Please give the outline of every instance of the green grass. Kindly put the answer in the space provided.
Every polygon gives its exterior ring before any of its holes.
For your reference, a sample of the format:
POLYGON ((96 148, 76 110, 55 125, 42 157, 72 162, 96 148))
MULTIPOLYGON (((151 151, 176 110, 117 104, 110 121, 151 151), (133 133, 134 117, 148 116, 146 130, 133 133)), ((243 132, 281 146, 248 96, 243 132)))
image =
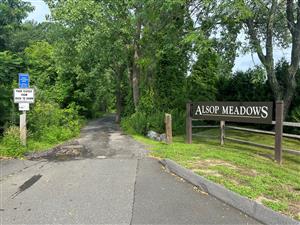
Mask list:
POLYGON ((65 141, 59 141, 50 143, 46 141, 41 141, 30 139, 28 140, 27 145, 26 147, 21 145, 15 146, 8 146, 1 143, 1 138, 0 140, 0 159, 3 158, 23 158, 24 154, 26 153, 44 151, 50 149, 58 145, 63 143, 65 141))
POLYGON ((42 134, 32 134, 28 132, 27 144, 26 147, 21 144, 19 134, 19 128, 15 126, 11 126, 4 135, 4 137, 0 138, 0 158, 22 158, 25 153, 35 152, 47 150, 52 148, 69 140, 78 136, 80 132, 80 128, 86 123, 83 120, 80 125, 81 126, 77 125, 74 129, 67 127, 59 127, 57 126, 47 127, 43 129, 42 134))
MULTIPOLYGON (((209 139, 197 136, 193 138, 193 144, 189 145, 184 143, 184 136, 180 136, 174 137, 174 142, 170 145, 153 141, 144 137, 138 135, 134 135, 135 139, 149 146, 152 157, 165 158, 169 158, 203 176, 213 181, 223 185, 233 191, 249 198, 257 201, 275 210, 283 213, 296 219, 300 220, 300 156, 291 155, 286 153, 283 154, 283 164, 279 165, 274 161, 273 151, 247 145, 243 144, 238 144, 227 141, 224 146, 220 146, 218 139, 209 139)), ((268 135, 254 134, 238 131, 226 131, 226 136, 233 137, 246 140, 269 145, 274 145, 274 137, 268 135)), ((294 149, 300 149, 300 141, 284 138, 284 147, 294 149)), ((220 132, 216 129, 210 129, 200 132, 200 134, 217 136, 220 132)))

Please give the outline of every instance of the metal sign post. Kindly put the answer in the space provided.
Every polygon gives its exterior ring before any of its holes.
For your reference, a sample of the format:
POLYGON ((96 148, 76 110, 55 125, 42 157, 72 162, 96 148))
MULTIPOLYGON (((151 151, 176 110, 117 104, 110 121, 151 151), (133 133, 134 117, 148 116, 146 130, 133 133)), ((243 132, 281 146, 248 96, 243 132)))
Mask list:
POLYGON ((29 104, 34 103, 34 97, 35 99, 34 93, 34 89, 29 88, 29 83, 30 79, 29 78, 29 74, 19 73, 19 87, 18 89, 14 89, 14 103, 18 103, 19 105, 19 111, 22 111, 22 114, 20 116, 20 140, 22 145, 26 146, 27 142, 27 132, 26 115, 26 111, 29 111, 29 104))

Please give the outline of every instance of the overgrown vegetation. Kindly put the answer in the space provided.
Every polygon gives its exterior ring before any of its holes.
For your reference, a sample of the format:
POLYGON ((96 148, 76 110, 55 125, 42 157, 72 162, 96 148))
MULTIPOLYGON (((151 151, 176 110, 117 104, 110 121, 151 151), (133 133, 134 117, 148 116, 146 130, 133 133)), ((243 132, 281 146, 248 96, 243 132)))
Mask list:
POLYGON ((74 137, 78 136, 83 122, 83 120, 79 117, 78 112, 74 106, 71 106, 65 109, 60 109, 58 105, 53 103, 46 103, 36 102, 34 108, 30 112, 28 116, 29 131, 28 136, 29 141, 26 147, 22 146, 20 139, 19 127, 15 126, 9 126, 5 129, 3 137, 0 143, 1 156, 18 157, 22 157, 24 153, 32 151, 44 150, 52 146, 67 140, 74 137))
MULTIPOLYGON (((231 190, 265 205, 275 210, 283 213, 296 219, 300 220, 300 158, 286 153, 283 156, 283 166, 278 165, 273 159, 273 151, 267 150, 242 144, 237 144, 227 141, 224 146, 220 146, 218 139, 209 139, 199 136, 195 136, 191 145, 185 144, 184 136, 175 136, 173 144, 169 145, 164 143, 156 142, 139 135, 133 135, 137 140, 142 142, 150 148, 152 156, 160 158, 169 158, 201 175, 213 181, 221 184, 231 190)), ((252 141, 271 145, 274 141, 274 137, 267 135, 249 134, 239 131, 227 131, 227 137, 248 135, 252 141)), ((284 138, 284 147, 292 146, 300 151, 300 143, 290 139, 284 138)), ((218 136, 220 132, 216 129, 211 129, 196 133, 200 135, 211 135, 218 136)))

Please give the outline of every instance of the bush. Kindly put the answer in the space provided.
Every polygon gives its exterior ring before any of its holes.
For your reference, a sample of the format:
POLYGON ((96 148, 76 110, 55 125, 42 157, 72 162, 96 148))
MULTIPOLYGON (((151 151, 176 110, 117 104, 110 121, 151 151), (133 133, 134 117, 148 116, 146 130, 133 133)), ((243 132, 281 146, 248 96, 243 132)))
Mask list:
POLYGON ((171 111, 172 119, 172 125, 173 135, 177 135, 186 133, 185 132, 186 120, 186 113, 185 111, 177 110, 173 110, 171 111))
POLYGON ((2 141, 2 146, 4 146, 0 149, 1 153, 1 156, 7 156, 14 157, 18 157, 23 155, 26 149, 21 144, 20 140, 20 136, 19 127, 15 126, 10 126, 4 131, 4 135, 2 141))
POLYGON ((147 133, 149 124, 147 118, 146 113, 140 112, 136 112, 130 116, 123 119, 122 118, 121 124, 122 128, 128 132, 134 134, 141 134, 145 135, 147 133))
POLYGON ((47 103, 37 102, 34 107, 30 112, 28 116, 28 122, 29 128, 33 133, 33 138, 39 141, 42 141, 50 143, 54 143, 66 140, 75 136, 79 134, 81 125, 81 120, 78 114, 78 111, 75 105, 70 105, 68 108, 64 109, 59 108, 59 105, 55 103, 47 103))
MULTIPOLYGON (((146 135, 148 131, 153 130, 159 133, 164 133, 165 131, 164 117, 165 113, 163 112, 158 112, 150 114, 147 114, 143 112, 136 112, 130 116, 122 119, 121 123, 121 127, 126 131, 129 133, 134 134, 139 134, 146 135)), ((182 134, 184 132, 185 122, 185 112, 177 111, 179 110, 175 110, 171 112, 172 118, 172 125, 173 133, 174 135, 178 134, 182 134)))

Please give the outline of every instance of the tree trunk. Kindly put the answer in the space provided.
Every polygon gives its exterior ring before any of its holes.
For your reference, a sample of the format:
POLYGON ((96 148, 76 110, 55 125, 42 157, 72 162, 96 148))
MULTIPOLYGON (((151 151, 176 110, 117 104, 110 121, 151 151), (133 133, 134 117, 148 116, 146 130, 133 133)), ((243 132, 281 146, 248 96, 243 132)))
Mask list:
POLYGON ((137 62, 139 59, 138 51, 138 47, 136 43, 134 45, 134 54, 132 72, 132 80, 133 98, 134 102, 135 110, 137 110, 137 108, 139 100, 139 82, 140 72, 138 67, 137 62))
POLYGON ((292 42, 291 61, 290 65, 288 69, 287 79, 285 80, 286 84, 284 98, 284 120, 288 114, 289 109, 291 105, 292 100, 296 91, 297 84, 296 81, 296 74, 299 68, 300 56, 300 0, 297 1, 297 6, 296 13, 297 11, 296 22, 295 19, 294 10, 295 10, 293 6, 293 0, 287 0, 287 6, 286 10, 288 25, 288 29, 289 29, 292 36, 292 42))
POLYGON ((140 58, 140 48, 139 43, 141 35, 142 22, 140 16, 140 7, 142 6, 137 6, 135 15, 137 20, 136 27, 136 29, 133 46, 134 48, 133 64, 132 69, 132 83, 133 93, 133 97, 135 109, 136 111, 138 106, 140 94, 139 93, 139 88, 140 72, 139 65, 138 67, 138 62, 140 58))
POLYGON ((291 67, 290 68, 288 71, 288 73, 286 81, 286 86, 284 95, 283 99, 284 103, 284 107, 283 118, 285 119, 288 115, 289 110, 293 99, 296 91, 297 85, 296 78, 295 78, 297 71, 298 70, 292 70, 291 67))
POLYGON ((116 123, 120 123, 121 119, 122 107, 122 94, 121 85, 123 76, 125 72, 127 66, 125 64, 121 64, 123 65, 116 66, 114 70, 116 78, 116 88, 115 92, 116 100, 116 120, 115 118, 116 123))
POLYGON ((270 86, 273 93, 274 101, 283 100, 283 96, 281 88, 276 77, 276 73, 273 65, 268 66, 264 65, 267 72, 268 81, 270 86))
POLYGON ((121 74, 117 73, 119 74, 116 74, 117 78, 116 76, 116 93, 115 91, 116 95, 116 117, 115 121, 116 123, 120 123, 121 119, 122 104, 121 103, 121 74))

